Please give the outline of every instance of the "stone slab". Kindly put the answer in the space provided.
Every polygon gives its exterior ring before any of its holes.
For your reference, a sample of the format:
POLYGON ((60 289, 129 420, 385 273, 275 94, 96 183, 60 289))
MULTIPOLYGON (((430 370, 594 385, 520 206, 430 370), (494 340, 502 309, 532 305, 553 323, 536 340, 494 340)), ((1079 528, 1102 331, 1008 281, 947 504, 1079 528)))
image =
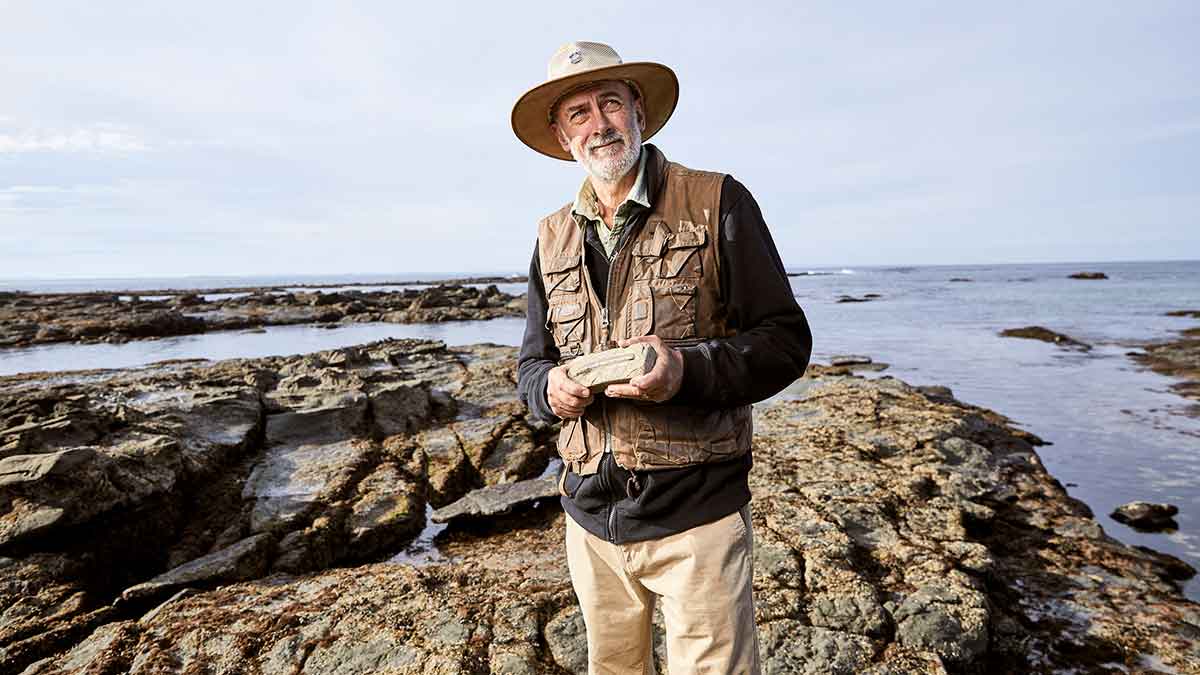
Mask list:
POLYGON ((650 371, 654 366, 656 359, 656 352, 648 343, 637 343, 626 347, 612 349, 585 355, 573 359, 568 366, 567 373, 571 379, 595 392, 601 391, 610 384, 623 384, 650 371))

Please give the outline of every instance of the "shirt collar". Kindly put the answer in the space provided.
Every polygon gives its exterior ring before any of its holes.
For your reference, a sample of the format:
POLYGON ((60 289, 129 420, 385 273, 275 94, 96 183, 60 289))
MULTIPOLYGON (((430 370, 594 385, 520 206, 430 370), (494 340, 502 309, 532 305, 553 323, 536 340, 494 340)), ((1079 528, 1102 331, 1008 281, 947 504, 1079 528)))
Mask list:
MULTIPOLYGON (((587 221, 601 221, 598 198, 592 186, 589 178, 585 178, 572 207, 571 211, 574 215, 582 217, 587 221)), ((637 176, 634 183, 625 199, 618 206, 618 210, 627 203, 633 202, 646 208, 650 207, 647 182, 645 178, 645 170, 647 153, 644 146, 640 149, 637 171, 637 176)))

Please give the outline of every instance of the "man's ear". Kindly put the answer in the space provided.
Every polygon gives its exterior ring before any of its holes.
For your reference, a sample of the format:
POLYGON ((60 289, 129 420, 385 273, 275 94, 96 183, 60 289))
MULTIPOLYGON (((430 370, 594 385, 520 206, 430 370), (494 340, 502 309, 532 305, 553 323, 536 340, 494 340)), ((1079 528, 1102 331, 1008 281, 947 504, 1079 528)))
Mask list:
POLYGON ((643 106, 643 99, 640 97, 635 100, 634 105, 637 121, 639 128, 642 132, 645 132, 646 126, 646 119, 643 106))
POLYGON ((554 123, 551 123, 551 128, 554 134, 564 151, 570 153, 571 149, 570 148, 569 140, 561 130, 558 124, 554 123))

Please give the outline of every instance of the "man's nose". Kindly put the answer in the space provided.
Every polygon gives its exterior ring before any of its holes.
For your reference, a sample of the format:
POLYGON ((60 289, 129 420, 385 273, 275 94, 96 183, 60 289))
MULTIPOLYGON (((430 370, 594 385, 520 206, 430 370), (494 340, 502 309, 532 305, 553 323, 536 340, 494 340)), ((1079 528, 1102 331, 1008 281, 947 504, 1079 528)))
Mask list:
POLYGON ((602 107, 597 107, 595 117, 597 124, 596 133, 602 136, 607 135, 609 131, 615 129, 615 126, 610 118, 608 113, 604 111, 602 107))

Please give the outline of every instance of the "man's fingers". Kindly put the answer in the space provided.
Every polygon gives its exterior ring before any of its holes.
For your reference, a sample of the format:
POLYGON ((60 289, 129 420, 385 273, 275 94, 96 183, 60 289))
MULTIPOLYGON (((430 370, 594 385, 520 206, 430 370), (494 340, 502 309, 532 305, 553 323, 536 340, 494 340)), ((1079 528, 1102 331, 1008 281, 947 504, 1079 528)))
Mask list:
POLYGON ((565 393, 580 399, 591 399, 591 393, 589 389, 567 378, 562 384, 561 387, 565 393))
POLYGON ((589 396, 585 397, 580 397, 567 393, 559 392, 557 395, 553 394, 551 396, 552 400, 557 404, 564 407, 577 408, 582 409, 591 403, 592 399, 589 391, 589 396))
POLYGON ((606 395, 612 397, 641 398, 644 393, 642 389, 633 385, 632 380, 630 384, 613 384, 608 386, 605 391, 606 395))
POLYGON ((548 393, 553 396, 556 392, 564 395, 568 395, 587 400, 589 403, 592 396, 590 390, 571 379, 566 372, 565 366, 558 366, 550 371, 548 382, 548 393))

